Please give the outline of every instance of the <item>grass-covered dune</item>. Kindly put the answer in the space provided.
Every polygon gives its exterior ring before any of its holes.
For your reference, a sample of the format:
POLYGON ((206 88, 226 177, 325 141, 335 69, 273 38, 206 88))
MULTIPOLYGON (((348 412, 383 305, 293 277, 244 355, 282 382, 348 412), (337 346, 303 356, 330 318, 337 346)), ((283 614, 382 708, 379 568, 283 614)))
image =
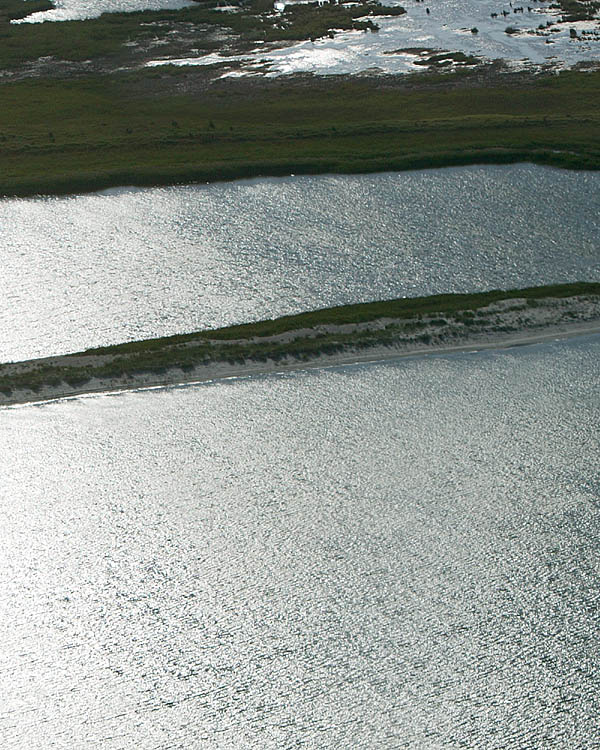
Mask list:
POLYGON ((240 178, 262 175, 363 172, 480 163, 507 163, 527 161, 564 167, 597 169, 600 165, 600 72, 536 76, 481 76, 473 74, 393 78, 293 78, 282 81, 223 81, 199 87, 195 71, 161 68, 128 74, 66 79, 29 79, 0 86, 0 195, 14 196, 91 191, 117 185, 155 185, 240 178))
POLYGON ((578 283, 472 294, 451 294, 341 306, 249 324, 94 349, 74 354, 0 366, 0 403, 61 395, 82 390, 93 380, 97 383, 90 389, 122 387, 151 382, 177 382, 210 366, 226 364, 234 368, 229 375, 250 363, 315 361, 324 355, 377 350, 390 346, 392 351, 421 349, 430 345, 441 348, 484 339, 493 341, 514 333, 538 332, 546 328, 594 322, 600 327, 600 283, 578 283))

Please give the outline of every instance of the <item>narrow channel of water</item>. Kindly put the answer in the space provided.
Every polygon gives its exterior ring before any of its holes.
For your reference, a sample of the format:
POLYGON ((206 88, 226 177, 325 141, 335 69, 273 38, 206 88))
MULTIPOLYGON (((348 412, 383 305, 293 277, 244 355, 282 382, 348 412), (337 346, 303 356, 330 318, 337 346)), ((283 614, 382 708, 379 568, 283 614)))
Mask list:
POLYGON ((249 321, 338 304, 404 296, 600 279, 600 214, 600 173, 570 172, 527 165, 474 167, 373 175, 300 177, 142 190, 117 190, 85 196, 0 201, 0 362, 81 350, 93 346, 249 321))

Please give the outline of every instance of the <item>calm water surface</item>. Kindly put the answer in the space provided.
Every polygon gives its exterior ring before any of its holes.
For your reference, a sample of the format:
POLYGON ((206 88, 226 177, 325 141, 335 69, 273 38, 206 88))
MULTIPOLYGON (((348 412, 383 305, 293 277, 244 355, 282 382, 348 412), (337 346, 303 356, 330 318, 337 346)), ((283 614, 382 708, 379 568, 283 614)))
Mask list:
POLYGON ((600 173, 569 172, 523 165, 507 167, 475 167, 377 175, 301 177, 143 190, 118 191, 75 197, 0 201, 0 362, 73 351, 93 346, 253 320, 337 304, 401 296, 600 279, 600 173))
POLYGON ((34 13, 26 18, 26 22, 58 21, 84 19, 100 16, 102 13, 138 11, 142 10, 177 9, 192 4, 192 0, 56 0, 54 10, 34 13))
POLYGON ((32 750, 54 748, 411 748, 592 748, 600 745, 598 656, 600 587, 598 575, 600 400, 598 370, 600 336, 518 350, 428 358, 231 381, 202 386, 92 398, 0 411, 0 449, 3 461, 0 501, 0 677, 3 687, 0 730, 2 748, 32 750))

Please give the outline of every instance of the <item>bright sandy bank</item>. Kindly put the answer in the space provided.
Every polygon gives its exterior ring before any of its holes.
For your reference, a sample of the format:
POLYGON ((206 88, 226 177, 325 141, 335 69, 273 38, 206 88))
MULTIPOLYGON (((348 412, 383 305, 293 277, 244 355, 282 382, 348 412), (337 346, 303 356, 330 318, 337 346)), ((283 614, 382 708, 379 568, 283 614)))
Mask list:
MULTIPOLYGON (((162 373, 136 372, 113 378, 92 378, 83 385, 72 386, 65 382, 53 386, 45 385, 37 390, 14 388, 11 393, 0 393, 0 405, 11 405, 52 400, 95 392, 105 392, 219 380, 227 378, 390 359, 402 357, 527 345, 572 336, 600 333, 600 297, 580 296, 561 299, 542 299, 534 307, 522 299, 503 300, 482 308, 468 320, 466 316, 448 316, 446 320, 437 315, 423 316, 419 319, 395 319, 383 318, 365 323, 334 326, 318 326, 254 340, 263 343, 276 342, 295 343, 325 335, 342 335, 342 349, 333 353, 319 353, 307 359, 289 355, 275 361, 248 360, 233 364, 222 359, 199 364, 190 369, 171 368, 162 373), (395 331, 392 342, 384 345, 376 343, 353 346, 351 342, 353 334, 391 330, 395 331)), ((114 355, 82 354, 0 365, 0 375, 24 374, 41 366, 75 367, 83 365, 101 365, 114 355)))

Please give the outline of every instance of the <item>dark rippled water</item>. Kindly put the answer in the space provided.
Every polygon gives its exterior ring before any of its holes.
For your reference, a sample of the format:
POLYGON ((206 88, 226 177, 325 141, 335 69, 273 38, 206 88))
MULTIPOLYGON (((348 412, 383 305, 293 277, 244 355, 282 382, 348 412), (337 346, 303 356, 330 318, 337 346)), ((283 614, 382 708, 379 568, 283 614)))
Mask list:
POLYGON ((600 278, 599 221, 600 175, 519 165, 508 167, 474 167, 380 175, 303 177, 147 190, 116 191, 79 197, 0 201, 0 362, 81 350, 88 347, 241 322, 349 302, 454 291, 461 292, 600 278))
POLYGON ((8 750, 60 748, 426 748, 594 748, 600 745, 598 648, 600 591, 598 573, 599 489, 599 336, 516 350, 436 357, 223 382, 210 385, 90 398, 0 411, 0 450, 3 458, 0 503, 0 617, 1 745, 8 750))

